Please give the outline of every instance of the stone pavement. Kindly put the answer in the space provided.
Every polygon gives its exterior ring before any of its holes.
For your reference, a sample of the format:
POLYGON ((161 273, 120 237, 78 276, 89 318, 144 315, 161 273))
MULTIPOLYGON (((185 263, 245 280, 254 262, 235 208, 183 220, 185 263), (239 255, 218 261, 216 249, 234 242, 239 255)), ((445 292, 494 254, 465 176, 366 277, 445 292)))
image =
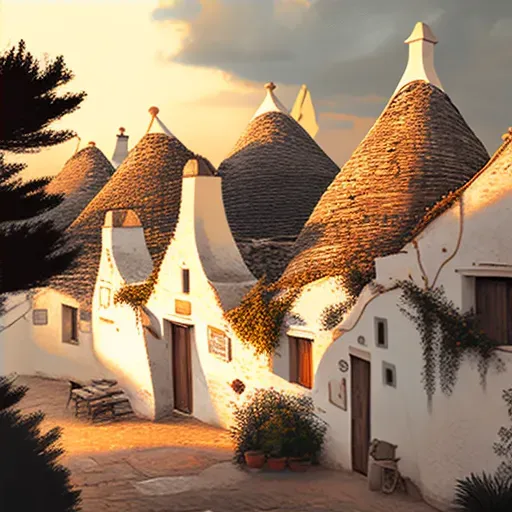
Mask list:
POLYGON ((17 382, 29 386, 30 390, 21 404, 24 411, 29 412, 40 409, 47 413, 44 429, 59 425, 63 428, 62 445, 67 452, 61 461, 71 470, 73 483, 82 490, 82 512, 258 512, 434 512, 432 508, 422 502, 403 495, 388 496, 368 491, 365 478, 357 474, 314 467, 306 473, 251 471, 240 470, 231 463, 231 445, 226 431, 203 424, 193 419, 176 416, 157 423, 134 418, 108 424, 92 424, 74 418, 65 407, 68 390, 68 383, 32 377, 20 377, 17 382))

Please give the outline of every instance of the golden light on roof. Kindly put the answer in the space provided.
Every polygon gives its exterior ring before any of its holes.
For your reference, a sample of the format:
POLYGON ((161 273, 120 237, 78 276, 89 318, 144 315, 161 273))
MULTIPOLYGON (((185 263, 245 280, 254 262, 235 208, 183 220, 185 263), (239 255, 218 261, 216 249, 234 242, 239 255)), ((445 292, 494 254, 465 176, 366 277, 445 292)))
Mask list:
POLYGON ((509 127, 506 133, 502 135, 502 140, 509 140, 507 139, 512 138, 512 127, 509 127))

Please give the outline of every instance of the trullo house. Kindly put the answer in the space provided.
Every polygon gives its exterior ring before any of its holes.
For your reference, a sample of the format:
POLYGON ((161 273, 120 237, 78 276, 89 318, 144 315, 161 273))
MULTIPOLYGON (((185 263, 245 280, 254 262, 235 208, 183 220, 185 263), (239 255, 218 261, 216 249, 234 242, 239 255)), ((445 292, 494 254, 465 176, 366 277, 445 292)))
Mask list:
MULTIPOLYGON (((351 307, 362 289, 374 276, 374 259, 399 251, 411 236, 414 229, 427 210, 448 193, 458 188, 478 172, 488 160, 488 153, 443 89, 434 68, 433 51, 437 41, 428 25, 419 22, 406 42, 409 46, 409 60, 400 85, 373 126, 321 198, 295 243, 294 256, 278 282, 282 290, 301 290, 285 321, 279 345, 274 358, 274 371, 284 378, 308 388, 313 386, 315 373, 325 350, 332 342, 332 328, 351 307)), ((366 464, 363 459, 359 470, 366 474, 366 464)), ((366 439, 361 453, 368 448, 366 439)))
POLYGON ((367 440, 377 438, 396 445, 400 471, 419 486, 426 500, 442 510, 448 510, 457 479, 483 471, 493 473, 502 461, 493 450, 500 428, 511 425, 503 392, 511 388, 512 352, 511 305, 512 275, 512 242, 506 234, 511 223, 512 199, 512 133, 510 129, 503 144, 487 164, 467 182, 435 205, 413 231, 410 241, 386 256, 375 259, 376 279, 364 289, 350 313, 333 331, 334 340, 319 362, 313 393, 315 404, 329 425, 326 453, 329 464, 366 472, 367 440), (461 316, 472 311, 477 315, 479 325, 477 330, 468 317, 461 316))
MULTIPOLYGON (((6 304, 6 312, 0 319, 1 324, 6 330, 0 334, 0 376, 15 371, 21 374, 34 374, 39 373, 55 377, 77 377, 87 374, 80 369, 92 362, 90 350, 62 343, 61 327, 64 304, 74 304, 72 297, 64 298, 54 290, 47 288, 28 293, 11 294, 6 304)), ((64 194, 64 199, 57 207, 35 219, 53 221, 58 228, 65 229, 73 223, 81 212, 109 180, 114 172, 114 168, 102 152, 91 142, 88 146, 77 152, 67 161, 62 169, 47 186, 47 192, 55 194, 64 194)), ((90 335, 84 332, 86 338, 90 335)))

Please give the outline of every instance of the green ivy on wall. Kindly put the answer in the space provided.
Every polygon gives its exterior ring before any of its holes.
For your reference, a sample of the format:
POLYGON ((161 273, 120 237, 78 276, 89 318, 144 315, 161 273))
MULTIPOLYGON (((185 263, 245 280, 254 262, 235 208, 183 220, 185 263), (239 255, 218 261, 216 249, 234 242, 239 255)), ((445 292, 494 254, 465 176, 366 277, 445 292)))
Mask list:
POLYGON ((123 285, 116 293, 114 297, 114 304, 127 304, 134 310, 138 322, 140 322, 141 318, 140 312, 142 307, 146 305, 154 289, 157 282, 157 276, 158 272, 154 270, 147 280, 142 283, 123 285))
POLYGON ((356 264, 352 263, 345 268, 343 274, 338 275, 336 279, 338 286, 345 291, 345 300, 326 307, 322 312, 320 320, 322 330, 329 330, 333 329, 340 324, 346 314, 354 305, 365 286, 369 284, 375 277, 375 268, 373 264, 356 264))
POLYGON ((411 281, 401 281, 397 284, 402 290, 400 311, 414 323, 420 335, 423 354, 423 362, 422 381, 430 404, 435 391, 438 376, 442 392, 448 395, 452 392, 456 381, 462 358, 465 355, 476 361, 481 379, 481 384, 485 385, 487 373, 491 364, 498 371, 502 371, 505 365, 495 350, 497 344, 491 339, 479 328, 477 316, 471 311, 463 313, 458 310, 452 302, 448 300, 442 287, 431 289, 422 289, 411 281))

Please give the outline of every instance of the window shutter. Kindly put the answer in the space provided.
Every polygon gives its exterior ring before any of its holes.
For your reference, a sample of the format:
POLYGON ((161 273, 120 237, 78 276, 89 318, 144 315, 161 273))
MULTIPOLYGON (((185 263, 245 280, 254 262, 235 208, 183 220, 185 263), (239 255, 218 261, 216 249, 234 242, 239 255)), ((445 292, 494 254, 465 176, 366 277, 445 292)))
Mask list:
POLYGON ((289 351, 290 359, 289 357, 290 365, 290 379, 289 377, 290 382, 298 382, 298 362, 297 343, 297 339, 293 337, 289 337, 289 351))

